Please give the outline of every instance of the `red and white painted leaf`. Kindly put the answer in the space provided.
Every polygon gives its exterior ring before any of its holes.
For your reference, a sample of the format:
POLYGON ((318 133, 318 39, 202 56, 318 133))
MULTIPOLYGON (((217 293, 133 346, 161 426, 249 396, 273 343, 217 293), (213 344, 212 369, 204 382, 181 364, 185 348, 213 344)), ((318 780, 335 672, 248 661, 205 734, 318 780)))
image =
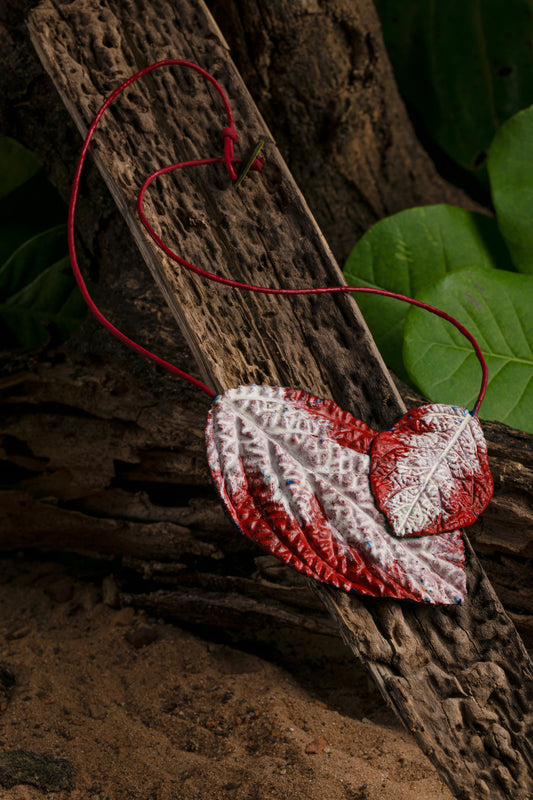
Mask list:
POLYGON ((416 536, 441 533, 472 524, 487 505, 493 493, 493 482, 488 463, 486 442, 478 419, 465 409, 446 405, 428 404, 417 408, 402 417, 391 430, 377 434, 371 446, 371 485, 378 507, 386 516, 396 536, 416 536))
POLYGON ((208 461, 216 487, 230 517, 245 534, 301 573, 343 589, 379 597, 385 596, 439 604, 462 602, 466 591, 463 542, 458 531, 418 540, 402 540, 392 536, 385 518, 377 509, 370 487, 370 458, 368 452, 376 433, 331 401, 317 398, 302 391, 268 386, 245 386, 230 390, 216 398, 210 410, 206 432, 208 461))

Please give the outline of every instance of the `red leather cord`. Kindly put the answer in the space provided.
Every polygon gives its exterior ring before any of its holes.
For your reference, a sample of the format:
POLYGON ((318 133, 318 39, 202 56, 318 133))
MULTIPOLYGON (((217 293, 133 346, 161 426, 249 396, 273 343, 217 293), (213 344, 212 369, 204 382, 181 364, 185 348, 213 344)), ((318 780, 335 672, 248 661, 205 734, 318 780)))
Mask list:
MULTIPOLYGON (((144 348, 121 332, 103 315, 90 296, 77 262, 74 233, 74 218, 81 174, 91 140, 104 113, 111 103, 131 84, 148 73, 163 67, 174 66, 192 68, 211 83, 218 93, 224 105, 228 123, 221 133, 224 145, 224 156, 180 162, 158 169, 146 178, 140 190, 137 201, 137 210, 143 225, 155 243, 168 257, 185 268, 205 278, 238 289, 273 295, 322 294, 353 292, 375 294, 394 298, 426 310, 450 322, 471 344, 482 368, 482 379, 480 391, 472 412, 477 415, 485 394, 488 381, 488 371, 485 360, 476 339, 460 322, 444 311, 418 300, 390 291, 371 287, 351 286, 315 287, 293 289, 256 286, 220 276, 192 264, 177 254, 161 240, 148 221, 143 211, 143 202, 147 189, 157 177, 179 169, 221 163, 225 165, 230 178, 234 183, 238 178, 234 165, 242 161, 234 157, 234 145, 239 139, 234 127, 231 108, 222 88, 212 75, 194 63, 177 59, 168 59, 153 64, 133 75, 114 90, 100 108, 87 133, 79 159, 73 182, 68 219, 68 240, 70 257, 74 274, 83 296, 91 311, 110 332, 128 346, 175 375, 188 381, 212 397, 216 395, 210 388, 187 373, 144 348)), ((252 168, 260 169, 265 161, 262 157, 256 159, 252 168)))

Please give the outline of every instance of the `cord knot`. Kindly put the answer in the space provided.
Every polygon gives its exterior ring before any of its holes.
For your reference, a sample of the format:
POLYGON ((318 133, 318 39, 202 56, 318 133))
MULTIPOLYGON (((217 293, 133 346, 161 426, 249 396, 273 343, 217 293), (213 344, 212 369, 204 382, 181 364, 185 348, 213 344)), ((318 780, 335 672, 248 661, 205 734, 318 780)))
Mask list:
POLYGON ((234 128, 230 127, 226 127, 222 130, 221 135, 222 139, 230 139, 233 143, 237 143, 239 139, 238 135, 234 128))

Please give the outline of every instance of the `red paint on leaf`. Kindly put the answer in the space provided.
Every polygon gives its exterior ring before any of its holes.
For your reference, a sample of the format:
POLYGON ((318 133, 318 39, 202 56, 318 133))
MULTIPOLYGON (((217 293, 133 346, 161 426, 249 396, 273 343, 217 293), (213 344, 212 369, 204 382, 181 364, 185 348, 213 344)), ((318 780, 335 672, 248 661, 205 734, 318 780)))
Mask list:
POLYGON ((391 430, 377 434, 371 446, 371 485, 378 507, 386 516, 396 536, 415 536, 436 534, 472 524, 487 505, 493 493, 493 480, 489 469, 486 443, 478 419, 463 408, 434 404, 428 404, 417 408, 402 417, 391 430))
POLYGON ((227 512, 243 533, 299 572, 347 591, 434 603, 460 603, 466 591, 463 544, 458 530, 421 540, 401 540, 392 536, 385 518, 377 509, 370 487, 370 461, 368 450, 376 434, 362 422, 341 409, 330 400, 322 400, 299 390, 265 386, 248 386, 230 390, 216 399, 210 409, 206 434, 208 459, 214 481, 227 512))

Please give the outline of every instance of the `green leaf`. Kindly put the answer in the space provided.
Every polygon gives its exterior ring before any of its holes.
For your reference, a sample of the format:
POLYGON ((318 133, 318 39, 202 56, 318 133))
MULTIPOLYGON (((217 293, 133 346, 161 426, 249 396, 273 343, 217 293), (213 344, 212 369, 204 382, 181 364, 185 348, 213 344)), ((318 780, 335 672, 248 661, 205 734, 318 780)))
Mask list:
POLYGON ((65 222, 67 215, 67 208, 56 191, 47 180, 45 174, 41 170, 22 185, 0 200, 0 265, 13 253, 13 251, 30 238, 39 233, 65 222))
POLYGON ((3 135, 0 139, 0 199, 6 196, 24 183, 36 173, 40 169, 40 165, 33 153, 14 140, 3 135))
POLYGON ((0 299, 4 299, 23 288, 48 267, 65 255, 67 248, 66 230, 65 225, 55 227, 29 239, 20 246, 5 262, 0 268, 0 299))
POLYGON ((46 342, 50 336, 46 326, 52 325, 61 338, 67 338, 84 319, 86 308, 70 269, 69 260, 65 255, 66 247, 65 230, 62 226, 45 232, 24 243, 0 268, 0 318, 10 344, 23 347, 34 347, 46 342))
POLYGON ((453 0, 442 2, 431 0, 376 0, 376 6, 382 22, 385 41, 402 94, 429 134, 447 154, 464 167, 471 170, 479 169, 484 163, 490 144, 499 125, 515 113, 533 103, 533 60, 530 55, 533 26, 533 4, 528 0, 453 0))
MULTIPOLYGON (((422 289, 438 280, 447 273, 470 266, 512 268, 506 249, 494 219, 447 205, 436 205, 406 210, 380 221, 363 236, 349 256, 345 265, 344 274, 348 284, 375 286, 413 297, 422 289)), ((358 293, 356 299, 386 363, 399 377, 408 378, 403 365, 402 349, 403 329, 410 306, 397 300, 358 293)))
POLYGON ((509 248, 514 264, 519 271, 533 275, 533 110, 533 106, 513 116, 500 128, 491 147, 488 164, 494 206, 497 213, 498 224, 509 248))
MULTIPOLYGON (((489 381, 486 397, 480 411, 480 417, 499 421, 533 434, 533 316, 531 312, 531 298, 533 294, 533 277, 499 270, 467 269, 447 275, 436 284, 420 292, 417 298, 442 309, 461 321, 478 341, 488 365, 489 381)), ((431 401, 473 407, 481 382, 481 370, 471 345, 452 325, 421 309, 413 307, 409 312, 405 330, 404 351, 405 364, 413 381, 431 401)))

